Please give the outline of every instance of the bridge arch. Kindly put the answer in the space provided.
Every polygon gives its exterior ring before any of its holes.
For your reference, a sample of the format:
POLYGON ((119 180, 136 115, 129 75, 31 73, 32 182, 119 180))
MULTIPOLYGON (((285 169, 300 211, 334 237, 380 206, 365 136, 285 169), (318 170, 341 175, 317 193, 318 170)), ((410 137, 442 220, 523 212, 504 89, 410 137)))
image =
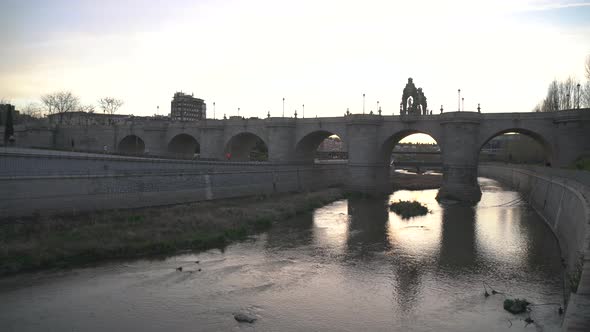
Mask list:
POLYGON ((443 152, 443 147, 441 143, 441 140, 432 133, 426 131, 414 129, 404 129, 398 131, 390 136, 382 143, 378 152, 378 161, 389 164, 391 153, 396 145, 402 140, 407 137, 411 135, 418 134, 423 134, 428 136, 432 138, 437 144, 440 150, 441 155, 443 152))
POLYGON ((200 154, 200 145, 197 139, 191 135, 185 133, 181 133, 173 137, 168 144, 168 153, 172 156, 182 158, 191 159, 195 158, 196 155, 200 154))
POLYGON ((250 132, 242 132, 237 134, 236 134, 229 138, 225 145, 225 153, 226 159, 233 161, 268 161, 268 144, 259 136, 250 132))
POLYGON ((514 133, 523 135, 531 138, 541 146, 543 150, 546 163, 552 164, 554 160, 554 152, 552 147, 549 141, 542 135, 535 131, 528 129, 515 127, 496 131, 492 134, 485 134, 483 141, 479 144, 478 155, 481 152, 485 145, 495 138, 499 137, 505 134, 514 133))
POLYGON ((117 146, 117 152, 125 154, 135 154, 137 155, 145 153, 145 143, 143 139, 136 135, 132 134, 126 136, 120 140, 117 146))
POLYGON ((303 137, 296 143, 295 150, 295 158, 297 161, 308 162, 313 162, 315 158, 318 149, 322 143, 328 138, 334 136, 338 137, 338 140, 344 144, 345 144, 340 136, 333 132, 325 130, 317 130, 311 132, 307 134, 303 137))

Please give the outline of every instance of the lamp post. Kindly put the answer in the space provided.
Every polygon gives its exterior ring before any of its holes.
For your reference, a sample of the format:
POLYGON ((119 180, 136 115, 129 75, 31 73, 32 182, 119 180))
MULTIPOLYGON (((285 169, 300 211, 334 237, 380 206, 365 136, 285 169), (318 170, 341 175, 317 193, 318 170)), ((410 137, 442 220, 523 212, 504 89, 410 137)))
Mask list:
POLYGON ((464 97, 461 98, 462 104, 462 110, 464 113, 464 97))
POLYGON ((460 106, 461 97, 460 94, 461 96, 461 89, 458 89, 458 109, 459 113, 461 110, 461 106, 460 108, 461 104, 460 106))
POLYGON ((213 119, 215 119, 215 112, 216 104, 217 103, 213 102, 213 119))
POLYGON ((306 117, 305 116, 305 112, 304 114, 305 107, 304 109, 305 105, 303 103, 302 105, 302 118, 306 117))
POLYGON ((238 107, 237 112, 238 118, 240 115, 240 107, 238 107))
POLYGON ((365 114, 365 95, 363 92, 363 114, 365 114))
POLYGON ((441 115, 443 112, 443 105, 441 105, 440 112, 441 115))
POLYGON ((285 103, 285 99, 283 96, 283 100, 282 113, 282 117, 284 117, 284 113, 285 103))

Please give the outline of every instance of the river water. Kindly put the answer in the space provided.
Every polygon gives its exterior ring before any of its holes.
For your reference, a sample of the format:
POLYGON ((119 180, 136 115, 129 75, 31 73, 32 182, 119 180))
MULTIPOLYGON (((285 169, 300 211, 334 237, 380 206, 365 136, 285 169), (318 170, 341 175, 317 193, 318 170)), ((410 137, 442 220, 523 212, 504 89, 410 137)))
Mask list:
POLYGON ((282 222, 268 232, 220 250, 178 255, 164 260, 141 260, 111 263, 65 271, 28 274, 0 279, 0 331, 370 331, 558 331, 562 320, 555 305, 534 306, 530 315, 534 323, 527 326, 524 320, 528 314, 513 315, 503 310, 502 303, 506 296, 523 297, 536 304, 563 302, 562 275, 558 245, 550 230, 519 194, 492 180, 479 178, 483 193, 481 202, 474 207, 457 204, 439 204, 435 199, 437 190, 399 191, 384 199, 356 199, 342 200, 316 210, 313 214, 282 222), (404 220, 388 210, 386 204, 398 200, 415 199, 427 205, 431 212, 425 216, 404 220), (258 318, 253 324, 239 323, 232 318, 235 312, 245 312, 258 318), (503 293, 485 297, 483 282, 503 293), (182 273, 174 269, 183 265, 182 273))

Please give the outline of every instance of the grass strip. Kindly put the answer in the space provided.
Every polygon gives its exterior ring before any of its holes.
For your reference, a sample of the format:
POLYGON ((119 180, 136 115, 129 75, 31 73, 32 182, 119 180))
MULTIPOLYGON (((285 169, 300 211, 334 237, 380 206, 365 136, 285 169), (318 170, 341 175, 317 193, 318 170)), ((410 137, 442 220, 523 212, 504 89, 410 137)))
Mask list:
POLYGON ((183 250, 204 250, 212 248, 222 248, 233 241, 244 239, 248 236, 268 229, 275 222, 290 218, 296 215, 306 213, 343 197, 341 189, 328 189, 315 192, 259 196, 182 204, 170 206, 117 210, 109 210, 70 215, 37 216, 24 218, 5 218, 0 221, 0 275, 58 267, 71 267, 113 259, 149 256, 170 255, 183 250))

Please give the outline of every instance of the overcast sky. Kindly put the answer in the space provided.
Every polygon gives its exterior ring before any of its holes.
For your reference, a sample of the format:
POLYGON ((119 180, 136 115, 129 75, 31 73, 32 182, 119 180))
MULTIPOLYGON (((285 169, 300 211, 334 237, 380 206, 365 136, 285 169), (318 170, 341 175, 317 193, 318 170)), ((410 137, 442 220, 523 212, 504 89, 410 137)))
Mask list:
POLYGON ((463 1, 344 1, 200 0, 194 1, 54 0, 50 1, 2 0, 0 4, 0 95, 20 107, 44 94, 60 90, 71 90, 87 105, 104 96, 115 96, 125 101, 120 114, 152 115, 160 105, 160 114, 170 113, 170 101, 175 90, 193 93, 207 102, 209 118, 213 116, 212 102, 216 102, 216 117, 235 115, 239 106, 243 116, 281 116, 282 98, 286 98, 286 115, 291 116, 296 109, 301 117, 303 103, 306 117, 343 115, 348 107, 353 114, 362 112, 364 92, 366 96, 366 111, 376 111, 378 100, 385 114, 398 114, 402 90, 409 76, 424 90, 430 107, 437 111, 443 104, 446 111, 457 111, 457 89, 461 88, 466 110, 473 112, 480 102, 483 112, 528 112, 543 98, 550 80, 571 75, 583 80, 583 60, 590 52, 590 1, 467 0, 463 1))

